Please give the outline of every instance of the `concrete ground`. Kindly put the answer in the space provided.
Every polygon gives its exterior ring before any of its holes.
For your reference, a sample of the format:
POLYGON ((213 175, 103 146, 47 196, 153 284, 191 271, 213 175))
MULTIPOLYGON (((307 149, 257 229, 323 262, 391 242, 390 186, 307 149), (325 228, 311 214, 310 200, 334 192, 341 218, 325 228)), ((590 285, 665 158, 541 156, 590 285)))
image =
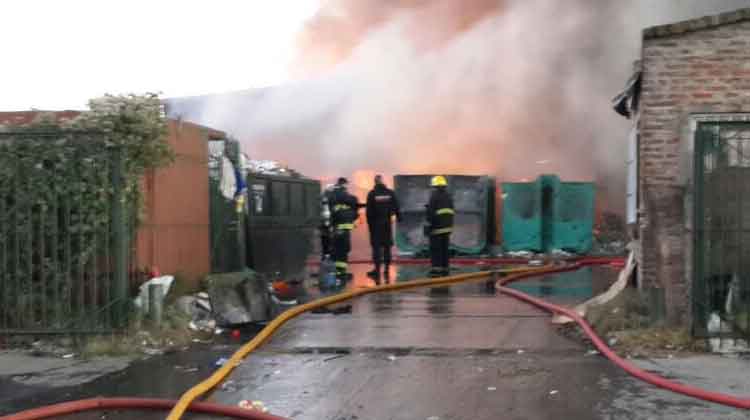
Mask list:
POLYGON ((125 369, 132 362, 132 358, 118 357, 105 357, 88 360, 48 356, 34 356, 24 352, 16 351, 0 351, 0 414, 12 412, 18 400, 26 403, 17 409, 26 408, 40 397, 55 390, 62 389, 67 389, 91 382, 97 379, 125 369))
MULTIPOLYGON (((242 363, 210 400, 236 406, 241 400, 260 401, 275 414, 291 418, 320 420, 481 419, 748 419, 748 413, 671 394, 630 378, 600 356, 587 355, 587 348, 556 333, 547 314, 496 293, 484 283, 453 286, 449 291, 431 290, 369 296, 354 302, 351 314, 308 314, 290 322, 268 343, 242 363)), ((215 359, 229 355, 239 344, 212 345, 135 364, 122 372, 102 377, 87 385, 55 391, 59 401, 95 395, 174 397, 213 371, 215 359)), ((744 396, 750 389, 747 361, 708 356, 696 359, 641 361, 644 367, 691 384, 744 396)), ((614 280, 616 273, 606 267, 528 282, 516 287, 562 303, 574 304, 604 289, 614 280)), ((69 417, 78 419, 163 418, 165 413, 127 413, 83 414, 69 417)), ((371 281, 362 275, 367 267, 360 267, 350 287, 367 287, 371 281)), ((398 275, 401 282, 420 275, 419 269, 409 268, 398 275)), ((16 399, 15 409, 27 408, 30 402, 16 399)), ((311 298, 320 293, 312 286, 311 298)))

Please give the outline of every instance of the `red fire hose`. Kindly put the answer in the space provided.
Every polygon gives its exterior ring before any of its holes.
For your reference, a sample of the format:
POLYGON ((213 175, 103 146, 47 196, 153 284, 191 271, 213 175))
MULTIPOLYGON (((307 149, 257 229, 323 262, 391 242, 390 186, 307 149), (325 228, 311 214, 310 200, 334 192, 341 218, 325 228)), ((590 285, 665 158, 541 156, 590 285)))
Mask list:
MULTIPOLYGON (((528 264, 529 258, 503 257, 484 258, 476 257, 461 257, 459 258, 452 258, 450 262, 452 266, 468 266, 472 265, 483 266, 515 265, 522 264, 528 264)), ((595 264, 599 264, 605 260, 614 263, 622 263, 623 258, 601 257, 571 257, 563 260, 567 262, 578 262, 587 260, 594 261, 600 261, 595 264)), ((417 258, 404 259, 397 258, 392 261, 392 265, 406 266, 423 265, 431 263, 429 259, 417 258)), ((355 259, 348 261, 348 265, 356 265, 373 264, 372 259, 355 259)), ((319 260, 309 260, 306 265, 313 266, 321 265, 319 260)))
MULTIPOLYGON (((600 352, 611 361, 634 377, 661 388, 699 399, 724 405, 750 410, 750 400, 715 392, 708 391, 674 382, 657 375, 645 371, 617 356, 596 334, 587 322, 573 310, 549 303, 512 289, 505 287, 506 284, 530 277, 539 277, 540 273, 531 273, 512 274, 509 278, 498 280, 498 290, 503 293, 552 313, 562 314, 576 321, 600 352)), ((177 401, 139 398, 98 398, 69 402, 30 410, 2 417, 0 420, 34 420, 97 409, 146 409, 167 410, 173 408, 177 401)), ((255 411, 203 402, 194 402, 189 406, 188 411, 222 415, 251 420, 286 420, 280 417, 255 411)), ((619 263, 623 259, 615 258, 580 258, 575 263, 546 271, 544 275, 577 270, 585 266, 619 263)))
MULTIPOLYGON (((647 372, 620 357, 606 345, 604 341, 597 335, 593 329, 576 311, 546 302, 510 288, 504 287, 504 285, 529 277, 534 277, 534 274, 520 274, 509 279, 510 281, 502 279, 498 281, 498 288, 500 292, 545 310, 549 312, 566 316, 574 320, 591 340, 598 351, 612 362, 636 378, 661 388, 680 394, 711 402, 743 409, 750 409, 750 399, 741 398, 721 393, 709 391, 671 381, 658 375, 647 372)), ((582 260, 577 263, 559 270, 559 272, 576 270, 596 262, 592 260, 582 260)))
MULTIPOLYGON (((34 420, 67 415, 90 410, 118 409, 139 410, 171 410, 177 402, 173 400, 140 398, 95 398, 69 402, 33 409, 2 417, 0 420, 34 420)), ((249 420, 287 420, 287 419, 259 411, 205 402, 193 402, 187 409, 192 412, 219 415, 249 420)))

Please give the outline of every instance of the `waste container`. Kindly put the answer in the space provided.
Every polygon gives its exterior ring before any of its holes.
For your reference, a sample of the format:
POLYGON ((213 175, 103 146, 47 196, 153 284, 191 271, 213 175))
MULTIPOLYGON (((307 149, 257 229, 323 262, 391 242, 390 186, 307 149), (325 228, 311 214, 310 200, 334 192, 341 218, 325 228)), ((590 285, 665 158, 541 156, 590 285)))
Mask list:
MULTIPOLYGON (((447 175, 448 190, 453 197, 456 214, 454 218, 454 230, 451 236, 451 249, 454 253, 464 255, 477 255, 483 253, 495 239, 495 198, 494 179, 486 176, 447 175)), ((395 175, 394 180, 394 191, 401 207, 402 221, 396 225, 395 243, 400 254, 413 256, 424 255, 428 252, 428 240, 422 232, 425 221, 425 205, 429 202, 430 190, 430 181, 433 175, 395 175)))
POLYGON ((502 183, 503 201, 503 248, 507 251, 523 251, 548 252, 559 250, 580 254, 585 254, 591 250, 593 239, 594 207, 595 187, 593 183, 579 182, 561 182, 556 175, 544 175, 530 183, 502 183))
POLYGON ((250 173, 247 178, 248 194, 247 236, 247 258, 249 267, 260 273, 279 273, 287 279, 304 272, 306 260, 315 250, 320 220, 320 201, 321 187, 320 182, 306 178, 250 173))

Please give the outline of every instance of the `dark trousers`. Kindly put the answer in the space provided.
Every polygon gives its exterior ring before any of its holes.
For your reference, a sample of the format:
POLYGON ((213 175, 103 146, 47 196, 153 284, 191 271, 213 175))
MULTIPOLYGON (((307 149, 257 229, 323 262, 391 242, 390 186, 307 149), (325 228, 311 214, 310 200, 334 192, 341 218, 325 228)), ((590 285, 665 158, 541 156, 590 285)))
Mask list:
POLYGON ((385 264, 385 266, 389 266, 392 260, 392 254, 390 245, 372 245, 372 256, 376 271, 380 270, 382 264, 385 264))
POLYGON ((325 257, 326 255, 333 256, 333 245, 330 231, 326 229, 325 231, 321 229, 320 233, 321 247, 321 257, 325 257))
POLYGON ((443 269, 447 270, 449 267, 449 256, 450 234, 430 235, 430 254, 432 267, 436 269, 443 269))
POLYGON ((333 255, 337 273, 348 273, 348 256, 351 249, 351 232, 347 230, 334 231, 333 238, 333 255))

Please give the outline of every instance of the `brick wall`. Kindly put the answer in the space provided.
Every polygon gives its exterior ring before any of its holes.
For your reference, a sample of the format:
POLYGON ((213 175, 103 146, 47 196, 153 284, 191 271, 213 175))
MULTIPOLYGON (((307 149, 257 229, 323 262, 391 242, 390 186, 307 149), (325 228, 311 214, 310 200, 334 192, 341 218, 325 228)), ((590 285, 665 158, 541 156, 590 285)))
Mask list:
POLYGON ((641 135, 639 155, 640 177, 642 262, 640 274, 646 287, 661 287, 665 289, 668 320, 671 324, 688 323, 690 319, 690 306, 692 226, 691 188, 693 139, 690 133, 691 116, 698 114, 731 113, 746 113, 750 111, 750 10, 742 10, 734 13, 656 28, 645 31, 643 47, 643 76, 640 130, 641 135))

